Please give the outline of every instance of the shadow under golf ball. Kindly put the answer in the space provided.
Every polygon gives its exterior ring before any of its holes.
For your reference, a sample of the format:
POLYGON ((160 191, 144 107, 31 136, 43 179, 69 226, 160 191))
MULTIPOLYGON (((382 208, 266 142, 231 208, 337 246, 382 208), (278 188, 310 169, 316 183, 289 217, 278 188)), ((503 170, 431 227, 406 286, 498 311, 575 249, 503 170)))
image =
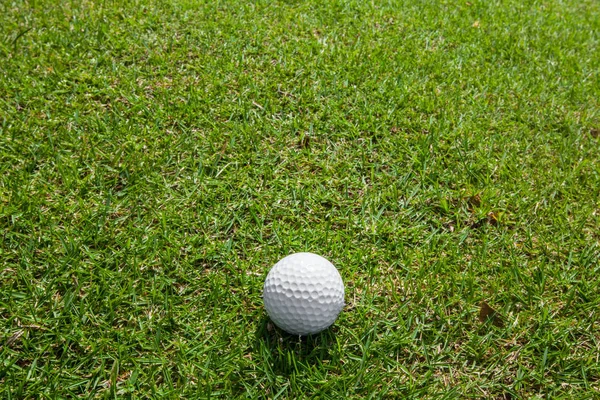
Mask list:
POLYGON ((307 368, 311 368, 317 364, 329 364, 336 365, 335 361, 339 359, 335 325, 319 333, 307 336, 292 335, 280 329, 272 322, 268 316, 264 315, 257 325, 253 349, 254 356, 271 366, 274 372, 286 375, 307 368))

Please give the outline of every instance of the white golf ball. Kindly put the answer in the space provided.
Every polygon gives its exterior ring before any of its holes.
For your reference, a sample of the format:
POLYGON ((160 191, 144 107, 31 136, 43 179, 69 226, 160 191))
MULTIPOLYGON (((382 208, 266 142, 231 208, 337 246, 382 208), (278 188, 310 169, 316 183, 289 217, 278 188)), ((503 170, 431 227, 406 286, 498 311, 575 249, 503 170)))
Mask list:
POLYGON ((344 306, 344 286, 341 276, 333 264, 321 256, 311 253, 296 253, 282 259, 271 268, 264 283, 263 297, 266 310, 272 320, 277 326, 291 334, 300 335, 308 335, 320 332, 333 324, 344 306))

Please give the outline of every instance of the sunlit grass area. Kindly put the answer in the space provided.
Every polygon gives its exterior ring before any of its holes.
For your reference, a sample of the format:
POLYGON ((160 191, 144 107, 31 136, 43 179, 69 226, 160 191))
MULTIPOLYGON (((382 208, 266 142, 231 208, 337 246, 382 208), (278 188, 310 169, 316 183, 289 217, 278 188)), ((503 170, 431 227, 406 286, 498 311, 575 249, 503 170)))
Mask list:
POLYGON ((344 398, 461 399, 595 398, 600 396, 600 80, 600 3, 596 1, 311 1, 1 1, 0 5, 0 398, 344 398), (337 266, 346 284, 346 307, 332 328, 306 339, 287 335, 269 323, 260 295, 268 269, 285 255, 303 250, 321 254, 337 266))

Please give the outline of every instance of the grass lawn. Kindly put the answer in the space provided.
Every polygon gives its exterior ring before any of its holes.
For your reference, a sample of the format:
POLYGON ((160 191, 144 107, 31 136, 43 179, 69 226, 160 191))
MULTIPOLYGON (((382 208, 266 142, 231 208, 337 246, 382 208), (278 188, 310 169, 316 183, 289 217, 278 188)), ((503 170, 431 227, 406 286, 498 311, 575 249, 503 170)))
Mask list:
POLYGON ((0 1, 0 398, 190 398, 455 399, 600 398, 600 2, 593 0, 503 1, 319 0, 22 1, 0 1), (286 334, 270 325, 261 298, 263 281, 270 267, 285 255, 302 250, 322 254, 337 266, 345 280, 347 305, 333 328, 303 340, 286 334))

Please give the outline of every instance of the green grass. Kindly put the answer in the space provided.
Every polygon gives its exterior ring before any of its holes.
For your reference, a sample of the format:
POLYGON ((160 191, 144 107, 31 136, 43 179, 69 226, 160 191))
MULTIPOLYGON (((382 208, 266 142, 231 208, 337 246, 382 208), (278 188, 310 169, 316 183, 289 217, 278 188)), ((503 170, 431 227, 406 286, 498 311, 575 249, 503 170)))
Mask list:
POLYGON ((600 78, 600 3, 594 0, 504 1, 191 1, 14 1, 0 2, 0 398, 208 398, 566 398, 600 397, 600 78), (340 270, 346 284, 346 308, 332 329, 301 341, 269 326, 261 299, 262 283, 270 267, 284 255, 307 250, 327 256, 340 270), (479 316, 481 302, 487 302, 501 317, 481 322, 479 316))

